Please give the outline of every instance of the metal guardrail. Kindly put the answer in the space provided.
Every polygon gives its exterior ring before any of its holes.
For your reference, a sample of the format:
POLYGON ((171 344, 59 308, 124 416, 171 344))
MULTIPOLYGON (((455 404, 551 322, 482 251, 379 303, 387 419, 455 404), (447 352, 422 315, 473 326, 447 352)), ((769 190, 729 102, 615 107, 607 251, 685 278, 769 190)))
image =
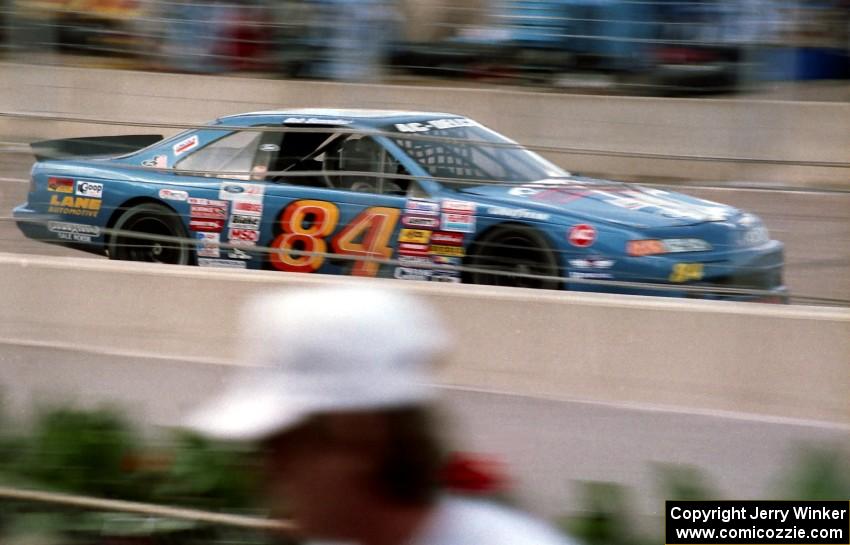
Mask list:
POLYGON ((121 512, 229 526, 259 530, 266 530, 278 532, 294 532, 295 524, 289 521, 276 521, 262 518, 220 513, 119 500, 112 500, 60 493, 24 489, 5 486, 0 486, 0 498, 8 500, 18 500, 94 510, 121 512))

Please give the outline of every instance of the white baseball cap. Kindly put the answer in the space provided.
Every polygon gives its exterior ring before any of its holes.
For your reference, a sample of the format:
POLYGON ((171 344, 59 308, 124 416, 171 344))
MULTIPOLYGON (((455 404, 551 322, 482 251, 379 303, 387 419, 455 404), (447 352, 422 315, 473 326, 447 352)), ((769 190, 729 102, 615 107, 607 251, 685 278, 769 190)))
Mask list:
POLYGON ((209 437, 234 440, 260 440, 287 429, 316 413, 377 409, 428 403, 436 394, 430 382, 430 366, 449 346, 442 325, 428 304, 397 289, 339 287, 282 291, 261 295, 246 305, 242 318, 241 340, 245 362, 253 366, 238 375, 225 393, 189 418, 186 426, 209 437))

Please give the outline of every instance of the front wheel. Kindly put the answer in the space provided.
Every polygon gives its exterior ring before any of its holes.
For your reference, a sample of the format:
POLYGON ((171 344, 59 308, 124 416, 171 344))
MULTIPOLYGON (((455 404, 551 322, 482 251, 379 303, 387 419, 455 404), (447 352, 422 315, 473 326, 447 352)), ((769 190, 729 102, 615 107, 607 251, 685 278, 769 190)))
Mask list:
POLYGON ((474 270, 465 274, 465 281, 477 284, 546 289, 561 289, 560 270, 556 254, 542 234, 532 228, 519 225, 507 225, 494 228, 473 244, 465 264, 474 270))
POLYGON ((192 263, 192 246, 186 241, 187 235, 179 217, 167 207, 152 203, 145 203, 130 208, 123 212, 112 228, 117 232, 111 236, 108 246, 109 259, 186 265, 192 263), (179 238, 184 240, 169 240, 163 237, 179 238))

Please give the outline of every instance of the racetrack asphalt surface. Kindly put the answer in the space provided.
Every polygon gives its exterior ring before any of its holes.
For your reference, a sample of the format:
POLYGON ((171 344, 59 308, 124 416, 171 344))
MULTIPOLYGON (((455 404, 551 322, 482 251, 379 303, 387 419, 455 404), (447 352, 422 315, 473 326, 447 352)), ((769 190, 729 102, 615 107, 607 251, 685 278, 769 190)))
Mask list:
MULTIPOLYGON (((784 191, 761 189, 685 187, 680 190, 685 193, 734 206, 760 215, 770 230, 771 237, 782 241, 786 244, 786 262, 785 281, 794 297, 812 297, 843 301, 850 305, 850 192, 784 191)), ((10 219, 13 207, 26 201, 29 171, 33 161, 32 156, 21 151, 20 146, 11 150, 0 145, 0 243, 0 252, 63 256, 98 256, 25 238, 10 219)))

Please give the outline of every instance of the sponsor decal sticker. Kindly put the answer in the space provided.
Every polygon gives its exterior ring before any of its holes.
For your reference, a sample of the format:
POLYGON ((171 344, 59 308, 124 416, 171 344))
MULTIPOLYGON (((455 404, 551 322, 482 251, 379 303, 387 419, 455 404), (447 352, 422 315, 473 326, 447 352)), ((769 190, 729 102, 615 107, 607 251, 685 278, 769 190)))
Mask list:
POLYGON ((194 205, 190 205, 190 216, 194 219, 216 219, 225 220, 227 217, 227 211, 226 207, 222 206, 194 205))
POLYGON ((645 191, 633 190, 624 190, 621 195, 604 201, 608 204, 630 210, 642 210, 654 214, 677 219, 689 219, 697 221, 722 221, 728 218, 729 210, 722 206, 715 206, 707 200, 705 205, 683 201, 669 197, 665 197, 645 191))
POLYGON ((570 228, 568 235, 568 239, 571 244, 578 247, 590 247, 595 242, 597 234, 596 230, 593 226, 586 224, 579 224, 570 228))
POLYGON ((76 181, 76 187, 75 194, 79 196, 101 199, 102 198, 104 185, 100 183, 84 181, 76 181))
POLYGON ((404 227, 424 229, 438 229, 440 224, 439 219, 435 217, 408 215, 402 216, 402 224, 404 227))
POLYGON ((406 267, 397 267, 394 271, 394 278, 402 280, 409 280, 428 281, 431 275, 431 271, 427 269, 421 269, 406 267))
POLYGON ((464 248, 462 246, 458 246, 438 245, 432 244, 430 247, 430 253, 436 255, 440 255, 454 257, 463 257, 465 254, 464 248))
POLYGON ((165 200, 182 201, 186 201, 188 198, 188 192, 180 190, 160 189, 159 192, 159 197, 165 200))
POLYGON ((461 278, 459 273, 450 271, 433 271, 430 280, 434 282, 461 283, 461 278))
POLYGON ((180 155, 198 146, 198 135, 193 135, 188 138, 181 141, 173 145, 173 148, 172 148, 174 155, 180 155))
POLYGON ((461 266, 462 262, 460 258, 436 255, 431 257, 433 263, 436 265, 461 266))
POLYGON ((697 281, 702 279, 704 268, 702 263, 677 263, 673 265, 669 280, 675 283, 681 283, 689 281, 697 281))
POLYGON ((249 260, 253 257, 250 254, 238 248, 233 248, 228 251, 228 257, 232 259, 240 259, 249 260))
POLYGON ((49 203, 48 212, 57 214, 72 215, 88 217, 96 217, 100 209, 102 201, 98 199, 83 197, 64 196, 60 198, 58 195, 51 195, 49 203))
POLYGON ((427 256, 429 252, 429 247, 427 244, 407 243, 398 243, 398 255, 417 256, 427 256))
POLYGON ((437 202, 420 199, 408 199, 406 203, 406 214, 411 213, 422 215, 436 216, 439 215, 440 208, 437 202))
POLYGON ((464 241, 464 235, 460 233, 450 232, 444 232, 435 232, 431 238, 431 243, 441 245, 462 246, 464 241))
POLYGON ((62 193, 69 193, 69 194, 74 192, 74 181, 71 179, 49 177, 48 182, 47 189, 50 191, 62 193))
POLYGON ((511 218, 512 219, 519 219, 537 221, 549 221, 550 215, 546 213, 539 212, 526 209, 518 209, 503 207, 491 207, 486 210, 488 215, 511 218))
POLYGON ((195 234, 199 242, 196 247, 197 256, 201 257, 216 258, 220 258, 220 250, 219 246, 220 242, 220 237, 219 233, 206 232, 200 232, 195 234))
POLYGON ((398 238, 399 242, 423 244, 428 244, 431 237, 431 231, 427 230, 421 230, 405 228, 401 230, 398 238))
POLYGON ((430 265, 432 260, 427 257, 415 256, 405 256, 403 255, 398 257, 398 262, 402 265, 408 267, 420 267, 420 268, 424 265, 430 265))
POLYGON ((210 199, 193 197, 188 197, 187 202, 191 205, 196 205, 215 206, 226 207, 228 202, 221 200, 214 200, 210 199))
POLYGON ((589 279, 600 280, 611 279, 614 277, 612 275, 607 273, 587 272, 582 272, 572 271, 568 273, 569 278, 584 279, 589 279))
POLYGON ((229 231, 229 240, 232 245, 247 246, 255 246, 259 239, 259 231, 251 229, 231 228, 229 231))
POLYGON ((409 133, 427 132, 431 130, 442 130, 463 127, 468 127, 479 126, 478 122, 465 118, 450 118, 446 119, 438 119, 425 122, 418 122, 395 124, 395 128, 400 132, 409 133))
POLYGON ((202 232, 220 232, 224 229, 225 221, 224 219, 201 219, 191 218, 190 221, 189 227, 191 231, 202 232))
POLYGON ((227 201, 240 201, 261 204, 263 199, 265 186, 261 184, 256 184, 233 182, 223 182, 219 191, 219 199, 227 201))
POLYGON ((252 215, 261 216, 263 211, 263 206, 261 203, 249 202, 237 201, 233 203, 233 213, 236 214, 252 215))
POLYGON ((290 117, 284 120, 284 124, 321 124, 344 125, 351 124, 352 120, 342 119, 329 119, 312 117, 308 118, 300 117, 290 117))
POLYGON ((147 167, 160 168, 168 168, 168 157, 165 155, 157 155, 152 158, 142 161, 141 165, 147 167))
POLYGON ((443 214, 442 217, 441 228, 445 231, 449 231, 467 233, 474 233, 475 229, 475 216, 466 214, 443 214))
POLYGON ((444 213, 467 214, 474 214, 476 210, 476 206, 475 203, 463 201, 444 199, 442 202, 442 210, 444 213))
POLYGON ((66 222, 52 221, 48 221, 48 230, 56 234, 60 239, 78 242, 91 242, 92 238, 100 235, 100 227, 66 222))
POLYGON ((602 258, 590 257, 589 258, 573 259, 568 262, 571 267, 585 269, 606 269, 610 268, 615 264, 614 260, 602 258))
POLYGON ((198 258, 198 267, 230 268, 243 269, 247 268, 247 264, 245 261, 237 260, 202 258, 198 258))
POLYGON ((238 214, 234 213, 231 217, 229 226, 233 228, 237 228, 249 230, 255 230, 260 228, 261 216, 238 214))

